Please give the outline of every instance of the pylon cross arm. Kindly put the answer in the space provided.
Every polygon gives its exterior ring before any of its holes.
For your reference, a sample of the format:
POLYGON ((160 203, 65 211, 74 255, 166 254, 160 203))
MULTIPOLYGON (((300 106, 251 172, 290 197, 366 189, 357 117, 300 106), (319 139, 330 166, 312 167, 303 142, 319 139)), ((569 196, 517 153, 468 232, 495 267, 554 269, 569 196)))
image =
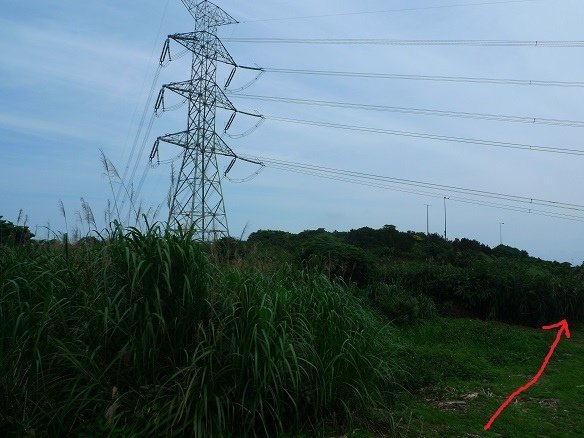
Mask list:
POLYGON ((237 24, 238 22, 221 8, 210 1, 206 0, 202 1, 192 0, 182 0, 183 4, 185 5, 189 12, 196 20, 203 19, 211 27, 215 27, 232 24, 237 24))
POLYGON ((169 38, 177 42, 190 51, 200 56, 206 57, 229 65, 238 66, 218 37, 205 31, 197 31, 195 32, 169 35, 169 38), (214 48, 211 51, 201 46, 204 44, 210 44, 214 48))
POLYGON ((188 147, 188 131, 183 131, 181 132, 162 136, 157 139, 157 142, 162 142, 186 148, 188 147))
MULTIPOLYGON (((175 145, 187 149, 193 149, 198 145, 193 145, 189 138, 189 130, 180 132, 159 137, 156 142, 159 143, 161 142, 175 145)), ((216 154, 235 158, 236 154, 233 151, 216 132, 212 137, 208 147, 216 154)))
POLYGON ((212 146, 214 153, 235 158, 237 157, 233 151, 224 141, 217 133, 214 133, 212 140, 212 146))
MULTIPOLYGON (((180 82, 168 84, 163 86, 163 89, 167 89, 189 100, 199 100, 201 96, 199 96, 200 88, 197 84, 190 80, 188 81, 180 82)), ((221 88, 214 82, 209 82, 209 95, 204 97, 208 97, 213 105, 217 107, 236 112, 237 110, 221 88)))

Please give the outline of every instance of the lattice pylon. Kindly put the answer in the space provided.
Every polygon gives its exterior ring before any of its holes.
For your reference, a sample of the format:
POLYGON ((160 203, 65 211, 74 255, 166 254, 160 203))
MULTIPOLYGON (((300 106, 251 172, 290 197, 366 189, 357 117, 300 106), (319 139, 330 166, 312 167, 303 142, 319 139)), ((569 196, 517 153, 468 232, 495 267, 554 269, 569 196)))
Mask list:
MULTIPOLYGON (((187 131, 158 138, 155 148, 163 141, 184 147, 184 151, 175 183, 171 190, 168 223, 170 229, 194 227, 195 237, 202 241, 213 241, 229 235, 229 230, 223 195, 220 170, 218 165, 217 154, 236 157, 216 132, 216 107, 236 111, 217 84, 217 62, 225 62, 236 66, 231 57, 216 35, 218 26, 237 23, 234 19, 219 7, 210 1, 197 2, 189 0, 181 0, 195 19, 195 33, 169 36, 193 52, 190 81, 166 85, 161 93, 166 89, 175 92, 188 99, 188 110, 187 131)), ((159 97, 158 105, 163 101, 163 97, 159 97)), ((164 52, 160 61, 164 61, 164 52)))

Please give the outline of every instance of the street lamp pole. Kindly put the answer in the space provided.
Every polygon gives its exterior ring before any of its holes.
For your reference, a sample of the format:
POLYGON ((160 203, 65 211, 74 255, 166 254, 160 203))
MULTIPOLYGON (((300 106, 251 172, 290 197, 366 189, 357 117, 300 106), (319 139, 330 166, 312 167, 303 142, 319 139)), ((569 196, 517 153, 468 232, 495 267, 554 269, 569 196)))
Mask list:
POLYGON ((444 202, 444 239, 447 240, 447 213, 446 200, 451 198, 447 197, 445 197, 443 198, 444 202))
POLYGON ((428 204, 424 204, 426 205, 427 215, 426 214, 427 218, 427 236, 429 236, 429 207, 432 205, 428 204))

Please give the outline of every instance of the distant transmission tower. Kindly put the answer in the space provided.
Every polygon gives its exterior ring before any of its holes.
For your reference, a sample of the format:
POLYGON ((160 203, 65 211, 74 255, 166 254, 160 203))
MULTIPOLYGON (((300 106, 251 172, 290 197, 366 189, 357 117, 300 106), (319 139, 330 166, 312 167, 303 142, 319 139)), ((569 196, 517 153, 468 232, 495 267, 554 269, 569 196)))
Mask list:
MULTIPOLYGON (((217 82, 217 63, 221 62, 234 67, 226 82, 225 89, 229 86, 239 66, 235 62, 216 34, 219 26, 238 23, 238 22, 211 1, 181 0, 195 20, 195 32, 170 35, 166 41, 160 60, 161 65, 171 60, 170 41, 173 40, 192 52, 192 64, 190 81, 166 84, 162 87, 155 106, 155 112, 164 111, 164 91, 169 90, 183 97, 188 103, 188 113, 187 130, 159 137, 155 143, 150 156, 151 161, 155 160, 159 153, 159 146, 161 142, 172 144, 184 148, 180 168, 170 192, 168 226, 172 230, 194 227, 196 240, 213 241, 229 235, 229 231, 222 190, 221 175, 218 165, 217 155, 231 157, 232 161, 227 168, 225 175, 229 172, 239 157, 231 150, 216 131, 216 109, 221 108, 233 112, 224 131, 230 128, 237 112, 258 117, 258 115, 239 111, 231 103, 217 82)), ((257 164, 261 163, 244 159, 240 159, 257 164)))

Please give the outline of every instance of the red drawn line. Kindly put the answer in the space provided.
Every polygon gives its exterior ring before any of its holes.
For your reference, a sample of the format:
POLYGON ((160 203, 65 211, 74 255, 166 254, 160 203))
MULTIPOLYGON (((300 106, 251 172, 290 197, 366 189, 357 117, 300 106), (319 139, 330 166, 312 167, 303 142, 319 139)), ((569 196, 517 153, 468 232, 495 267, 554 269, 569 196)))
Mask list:
POLYGON ((543 363, 536 375, 525 385, 521 387, 511 394, 493 415, 484 427, 484 430, 488 430, 496 419, 502 412, 517 396, 531 387, 538 381, 548 364, 557 346, 561 340, 563 333, 569 339, 571 335, 570 334, 568 323, 565 319, 558 323, 551 325, 542 327, 543 330, 559 329, 555 339, 548 353, 545 358, 543 363))

